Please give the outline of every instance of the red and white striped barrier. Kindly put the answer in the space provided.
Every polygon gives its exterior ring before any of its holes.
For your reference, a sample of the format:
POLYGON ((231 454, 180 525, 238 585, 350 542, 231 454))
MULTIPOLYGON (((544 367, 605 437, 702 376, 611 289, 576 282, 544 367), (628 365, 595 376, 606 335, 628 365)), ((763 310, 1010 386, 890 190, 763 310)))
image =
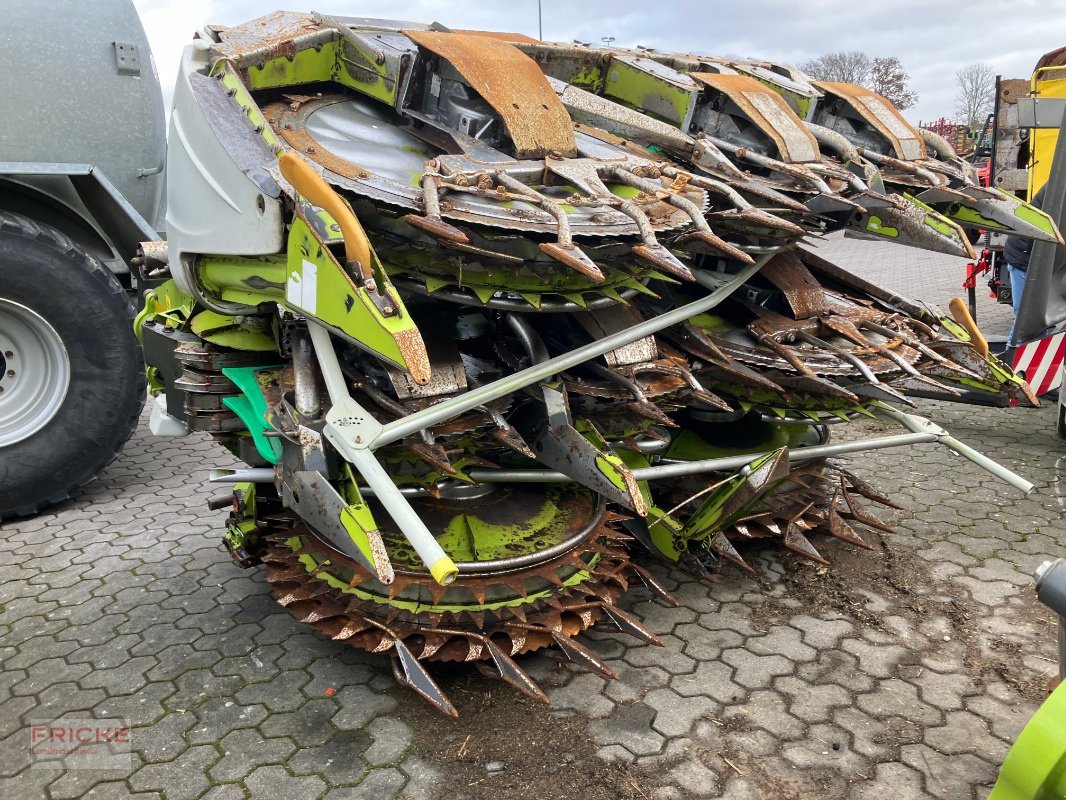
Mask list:
POLYGON ((1059 387, 1062 381, 1062 366, 1066 349, 1066 331, 1052 336, 1026 343, 1017 348, 1012 366, 1015 372, 1023 372, 1034 393, 1039 396, 1059 387))

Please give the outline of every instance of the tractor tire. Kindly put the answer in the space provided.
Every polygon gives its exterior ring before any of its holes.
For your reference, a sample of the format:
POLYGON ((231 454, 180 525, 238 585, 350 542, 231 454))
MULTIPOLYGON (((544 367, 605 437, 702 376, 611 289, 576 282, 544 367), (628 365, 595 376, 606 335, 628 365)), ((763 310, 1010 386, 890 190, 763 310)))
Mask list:
POLYGON ((132 310, 125 291, 110 271, 58 230, 17 214, 0 211, 0 519, 35 514, 44 507, 70 497, 71 492, 91 480, 116 457, 135 428, 145 399, 146 387, 141 349, 132 329, 132 310))

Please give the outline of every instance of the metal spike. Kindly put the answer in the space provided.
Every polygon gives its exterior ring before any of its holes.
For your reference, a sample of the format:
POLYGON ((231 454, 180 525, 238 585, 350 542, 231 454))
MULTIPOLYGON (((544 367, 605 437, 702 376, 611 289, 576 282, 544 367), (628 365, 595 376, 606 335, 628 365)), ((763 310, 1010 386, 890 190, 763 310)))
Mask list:
POLYGON ((445 715, 454 718, 459 716, 458 711, 451 702, 405 645, 397 639, 395 643, 396 655, 393 659, 393 673, 398 683, 410 689, 421 696, 445 715))
POLYGON ((872 528, 888 533, 894 532, 891 526, 881 520, 858 503, 847 488, 842 484, 842 493, 848 509, 849 515, 855 520, 872 528))
POLYGON ((465 233, 442 219, 439 201, 439 190, 435 175, 423 175, 421 183, 425 216, 413 214, 408 214, 403 218, 407 223, 424 231, 438 238, 458 244, 469 244, 469 238, 465 233))
POLYGON ((784 547, 798 556, 822 565, 828 566, 829 562, 817 551, 804 534, 797 530, 795 526, 790 525, 787 529, 782 540, 784 547))
POLYGON ((657 267, 667 274, 689 281, 693 281, 694 277, 690 269, 680 261, 663 245, 657 243, 649 244, 644 244, 632 246, 632 252, 639 258, 657 267))
POLYGON ((630 563, 629 568, 637 577, 645 587, 660 599, 672 607, 680 607, 680 602, 669 593, 648 570, 638 564, 630 563))
POLYGON ((516 662, 487 637, 481 637, 488 653, 492 659, 498 672, 496 676, 533 699, 545 704, 550 704, 550 700, 529 674, 524 671, 516 662))
POLYGON ((601 661, 592 651, 575 641, 558 632, 552 632, 551 636, 554 643, 567 657, 573 663, 584 668, 597 673, 609 679, 615 680, 618 678, 617 673, 601 661))
POLYGON ((716 531, 711 537, 708 544, 712 551, 722 558, 729 562, 740 569, 750 574, 755 574, 755 570, 747 563, 722 531, 716 531))
POLYGON ((609 603, 605 603, 602 608, 606 614, 620 630, 647 643, 658 646, 664 646, 664 642, 655 634, 647 628, 634 616, 620 609, 609 603))
POLYGON ((903 331, 880 325, 869 320, 861 320, 859 324, 861 327, 889 338, 898 338, 905 344, 916 349, 923 355, 932 360, 944 368, 963 376, 980 380, 980 375, 945 357, 933 350, 913 336, 903 331))
MULTIPOLYGON (((828 519, 828 530, 831 536, 864 549, 870 550, 874 549, 871 545, 864 540, 841 516, 835 507, 831 506, 829 510, 828 519)), ((837 499, 838 498, 834 498, 834 503, 837 499)))
POLYGON ((437 217, 428 217, 410 213, 402 218, 410 225, 430 234, 436 238, 459 244, 469 244, 469 237, 461 230, 437 217))
POLYGON ((417 442, 410 445, 411 450, 419 455, 428 465, 445 474, 455 476, 458 472, 455 467, 451 464, 443 447, 436 443, 430 444, 423 442, 417 442))
POLYGON ((754 258, 749 254, 727 242, 708 230, 699 230, 684 234, 674 240, 677 245, 685 248, 694 243, 702 245, 712 251, 745 264, 754 263, 754 258))
POLYGON ((856 492, 866 498, 898 510, 904 507, 893 499, 879 492, 870 484, 847 470, 840 467, 836 467, 842 478, 847 480, 851 487, 856 492))
POLYGON ((545 253, 554 259, 587 277, 598 285, 604 283, 605 277, 603 273, 588 256, 575 245, 565 246, 559 243, 541 243, 539 247, 545 253))

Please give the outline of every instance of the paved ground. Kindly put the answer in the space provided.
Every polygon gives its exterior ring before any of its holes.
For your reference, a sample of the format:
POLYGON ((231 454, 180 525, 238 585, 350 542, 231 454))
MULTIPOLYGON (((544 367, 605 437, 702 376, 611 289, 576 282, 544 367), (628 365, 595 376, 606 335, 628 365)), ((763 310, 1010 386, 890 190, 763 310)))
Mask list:
MULTIPOLYGON (((879 453, 854 464, 857 472, 905 502, 892 534, 870 537, 873 553, 818 539, 816 543, 835 567, 821 570, 770 550, 751 555, 761 572, 757 580, 726 571, 713 586, 663 577, 682 604, 674 610, 634 590, 625 603, 667 642, 665 648, 647 647, 607 632, 589 636, 621 678, 611 683, 540 657, 526 663, 553 698, 551 711, 524 701, 509 689, 469 673, 444 677, 464 716, 457 723, 438 718, 393 683, 386 663, 313 634, 273 603, 259 570, 238 570, 218 544, 222 514, 206 511, 205 470, 228 459, 204 437, 176 443, 151 440, 143 426, 118 462, 82 495, 47 515, 3 526, 0 541, 0 798, 299 798, 482 797, 534 798, 865 798, 984 798, 1010 742, 1032 713, 1055 666, 1053 622, 1033 601, 1029 575, 1043 558, 1062 555, 1066 444, 1053 436, 1053 410, 987 410, 928 404, 921 408, 970 442, 1037 482, 1037 492, 1028 499, 935 446, 879 453), (28 767, 29 721, 65 716, 126 717, 133 722, 134 768, 115 772, 34 770, 28 767)), ((877 261, 882 276, 939 301, 961 277, 961 262, 941 259, 937 272, 905 250, 877 261)))

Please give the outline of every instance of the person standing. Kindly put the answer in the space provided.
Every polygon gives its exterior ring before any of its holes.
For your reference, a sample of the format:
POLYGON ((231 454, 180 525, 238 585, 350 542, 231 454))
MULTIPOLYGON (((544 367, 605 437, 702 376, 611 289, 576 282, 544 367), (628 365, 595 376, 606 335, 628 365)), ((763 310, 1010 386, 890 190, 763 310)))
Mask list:
MULTIPOLYGON (((1003 255, 1008 267, 1012 296, 1012 303, 1015 319, 1008 334, 1007 347, 1012 349, 1015 345, 1014 338, 1018 311, 1025 285, 1032 247, 1032 240, 1027 238, 1012 235, 1007 237, 1004 247, 1003 255)), ((1041 209, 1046 189, 1046 184, 1036 194, 1030 204, 1041 209)))

